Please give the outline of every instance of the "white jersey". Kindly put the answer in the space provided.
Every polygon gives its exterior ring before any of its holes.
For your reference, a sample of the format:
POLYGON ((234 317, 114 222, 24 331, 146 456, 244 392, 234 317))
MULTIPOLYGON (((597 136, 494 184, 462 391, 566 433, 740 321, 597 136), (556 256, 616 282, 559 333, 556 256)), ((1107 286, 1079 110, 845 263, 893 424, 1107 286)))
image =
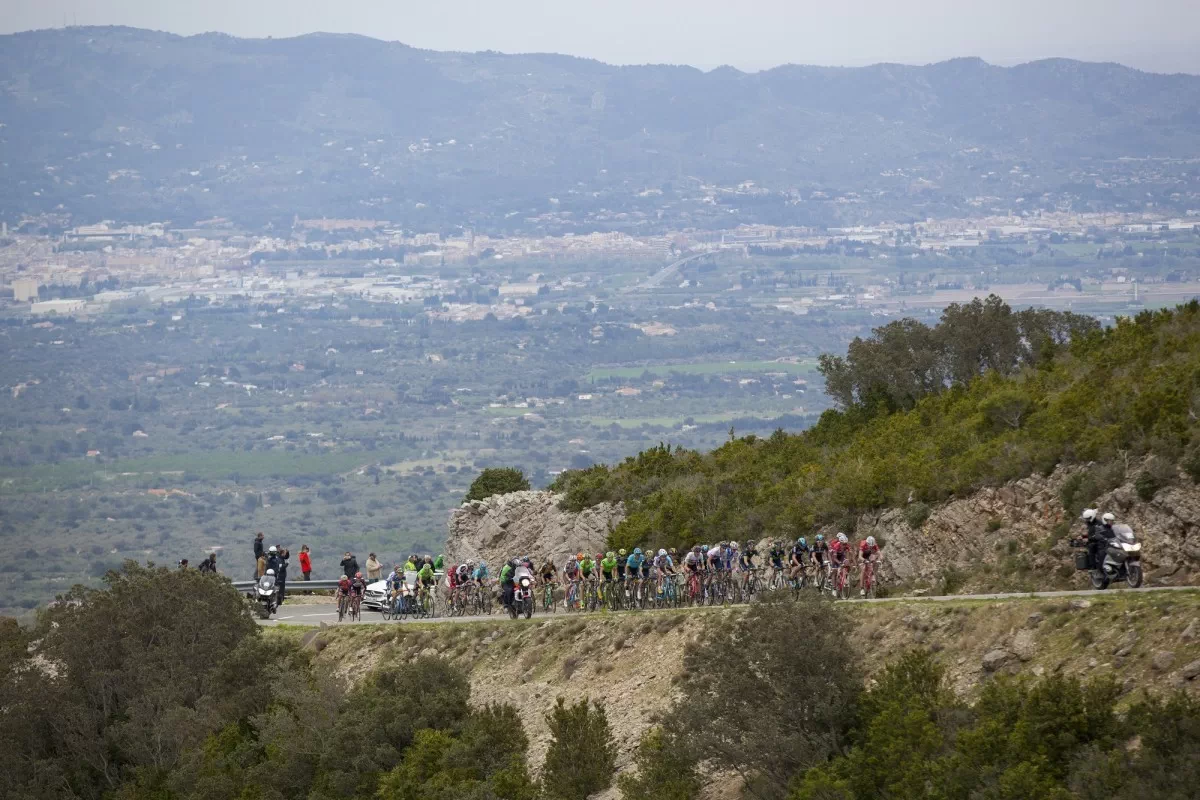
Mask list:
POLYGON ((708 559, 717 559, 722 558, 722 548, 718 545, 708 550, 707 555, 708 559))

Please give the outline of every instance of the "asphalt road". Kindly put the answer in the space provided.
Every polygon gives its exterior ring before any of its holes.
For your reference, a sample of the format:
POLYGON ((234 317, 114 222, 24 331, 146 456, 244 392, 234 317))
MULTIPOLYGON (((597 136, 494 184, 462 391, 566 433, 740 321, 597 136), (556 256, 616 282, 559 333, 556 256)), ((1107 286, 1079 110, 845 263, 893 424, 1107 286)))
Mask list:
MULTIPOLYGON (((360 621, 356 623, 344 622, 338 624, 336 606, 331 602, 327 604, 286 604, 269 620, 259 620, 260 624, 270 626, 281 624, 317 626, 323 624, 335 625, 342 624, 408 624, 414 622, 429 622, 448 623, 508 620, 507 614, 498 606, 491 616, 441 617, 419 620, 409 618, 402 621, 391 620, 385 623, 379 612, 364 609, 360 621)), ((928 602, 947 602, 979 600, 983 601, 1013 599, 1085 597, 1110 594, 1200 591, 1200 586, 1181 586, 1177 587, 1145 587, 1138 589, 1081 590, 937 596, 909 596, 868 600, 853 599, 845 602, 852 603, 928 602)), ((535 612, 534 619, 567 616, 566 612, 560 609, 555 615, 535 612)))

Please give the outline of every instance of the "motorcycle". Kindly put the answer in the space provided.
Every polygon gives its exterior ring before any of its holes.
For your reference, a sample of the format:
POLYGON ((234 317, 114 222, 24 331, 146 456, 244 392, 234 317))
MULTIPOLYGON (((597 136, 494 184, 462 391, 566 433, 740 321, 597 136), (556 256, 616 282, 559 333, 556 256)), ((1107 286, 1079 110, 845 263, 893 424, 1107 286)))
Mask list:
MULTIPOLYGON (((1112 581, 1125 581, 1130 588, 1139 588, 1143 581, 1143 573, 1140 559, 1142 546, 1129 525, 1119 524, 1113 526, 1114 537, 1108 541, 1099 565, 1093 564, 1088 552, 1080 553, 1076 559, 1076 569, 1088 571, 1092 587, 1098 590, 1106 590, 1112 581)), ((1075 543, 1077 547, 1087 547, 1087 540, 1080 540, 1075 543)))
POLYGON ((533 597, 534 591, 534 582, 532 573, 526 567, 518 567, 514 574, 514 591, 512 604, 509 610, 511 618, 515 619, 522 615, 527 619, 531 618, 533 610, 534 601, 533 597))
POLYGON ((255 589, 258 613, 261 619, 268 619, 278 608, 278 596, 275 575, 265 575, 259 579, 255 589))

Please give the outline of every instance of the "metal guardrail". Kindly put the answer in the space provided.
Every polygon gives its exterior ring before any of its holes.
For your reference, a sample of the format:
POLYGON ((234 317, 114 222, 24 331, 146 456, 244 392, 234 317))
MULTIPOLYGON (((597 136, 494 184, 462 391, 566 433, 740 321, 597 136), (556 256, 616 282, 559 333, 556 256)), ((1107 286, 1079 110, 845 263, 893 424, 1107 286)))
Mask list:
MULTIPOLYGON (((327 590, 331 591, 337 589, 339 580, 297 580, 295 581, 287 581, 286 586, 290 591, 313 590, 327 590)), ((231 581, 232 585, 240 591, 252 591, 257 584, 257 580, 246 580, 244 581, 231 581)))

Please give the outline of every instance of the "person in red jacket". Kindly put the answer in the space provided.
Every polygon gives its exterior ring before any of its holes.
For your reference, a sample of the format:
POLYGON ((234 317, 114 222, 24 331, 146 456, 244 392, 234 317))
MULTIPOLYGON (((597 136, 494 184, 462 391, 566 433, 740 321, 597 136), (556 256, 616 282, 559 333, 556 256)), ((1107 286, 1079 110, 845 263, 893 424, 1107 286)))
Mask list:
POLYGON ((306 544, 301 547, 299 558, 300 566, 304 582, 311 580, 311 571, 312 569, 309 548, 306 544))

